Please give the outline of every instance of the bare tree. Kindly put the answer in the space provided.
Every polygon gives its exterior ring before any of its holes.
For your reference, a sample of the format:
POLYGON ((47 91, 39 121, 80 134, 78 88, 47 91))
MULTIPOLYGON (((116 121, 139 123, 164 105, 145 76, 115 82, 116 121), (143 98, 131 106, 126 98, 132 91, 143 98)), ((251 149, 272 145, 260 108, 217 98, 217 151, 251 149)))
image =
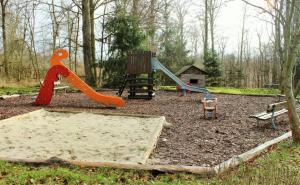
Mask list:
MULTIPOLYGON (((185 48, 185 27, 186 19, 185 21, 188 11, 189 1, 185 0, 178 0, 175 2, 175 6, 178 29, 178 47, 181 48, 185 48)), ((184 54, 183 51, 185 50, 181 49, 180 49, 178 54, 179 58, 178 59, 180 63, 181 61, 182 63, 184 54)))
POLYGON ((149 27, 150 39, 150 50, 154 51, 155 49, 155 45, 154 41, 156 28, 155 24, 156 12, 156 6, 157 0, 151 0, 150 3, 150 8, 149 21, 150 19, 149 23, 149 27))
POLYGON ((132 15, 133 15, 138 17, 139 13, 140 4, 140 0, 132 0, 132 15))
POLYGON ((206 56, 208 52, 209 48, 208 50, 208 43, 209 21, 209 0, 204 0, 204 5, 205 3, 204 10, 204 36, 203 34, 204 40, 203 47, 204 47, 203 51, 204 55, 204 60, 206 60, 206 56))
POLYGON ((300 44, 300 2, 297 0, 291 0, 287 1, 283 0, 274 1, 275 5, 271 5, 272 9, 271 11, 264 8, 256 5, 247 0, 243 0, 244 2, 261 10, 267 13, 273 17, 275 16, 277 21, 277 28, 283 30, 281 35, 281 31, 277 30, 278 36, 282 37, 282 41, 280 40, 277 41, 277 49, 282 49, 282 55, 283 71, 282 82, 284 91, 286 96, 290 128, 291 128, 292 132, 293 141, 299 143, 300 143, 300 121, 299 116, 296 109, 295 100, 293 89, 293 72, 296 62, 296 53, 298 48, 300 44))
POLYGON ((54 0, 52 0, 50 4, 49 5, 49 10, 52 23, 52 50, 55 51, 53 50, 57 49, 57 41, 59 38, 60 27, 63 17, 61 16, 61 12, 58 12, 57 14, 56 8, 56 4, 55 6, 54 0))
POLYGON ((94 86, 95 84, 95 80, 92 71, 93 57, 93 53, 92 48, 93 50, 92 39, 92 28, 91 7, 90 0, 83 0, 82 3, 82 24, 83 42, 83 46, 84 62, 84 66, 85 70, 86 80, 88 84, 94 86))
POLYGON ((74 55, 75 59, 74 57, 74 68, 76 75, 77 73, 77 63, 78 59, 77 54, 78 56, 79 43, 78 45, 79 41, 79 37, 80 25, 80 15, 79 10, 76 14, 76 25, 75 40, 74 55))
POLYGON ((221 37, 220 41, 219 42, 219 50, 221 57, 221 61, 224 62, 225 58, 225 53, 227 45, 227 43, 228 39, 225 37, 221 37))
POLYGON ((40 72, 38 60, 38 56, 36 48, 35 33, 35 23, 36 19, 35 14, 35 10, 38 5, 34 2, 32 2, 32 6, 27 8, 29 8, 32 10, 29 10, 31 14, 28 16, 29 32, 30 36, 29 37, 30 42, 29 44, 29 48, 30 58, 32 62, 32 66, 33 66, 35 72, 35 76, 38 81, 40 81, 40 72))
POLYGON ((247 30, 245 29, 246 17, 247 12, 247 8, 245 5, 244 11, 242 23, 241 34, 241 38, 239 47, 238 52, 239 50, 238 59, 238 67, 239 65, 238 74, 238 87, 241 87, 242 83, 242 77, 244 72, 243 68, 244 60, 245 42, 245 38, 247 30))
POLYGON ((6 24, 6 10, 9 0, 0 0, 1 10, 1 14, 2 26, 1 24, 2 32, 3 49, 4 51, 4 59, 3 61, 4 69, 6 77, 10 76, 9 75, 8 68, 8 50, 7 41, 6 24))
POLYGON ((222 0, 209 0, 208 12, 209 16, 210 31, 211 43, 211 49, 214 53, 215 49, 215 28, 216 20, 220 10, 222 4, 222 0))
POLYGON ((194 24, 190 29, 189 31, 189 35, 193 53, 194 56, 198 55, 199 53, 200 38, 199 31, 194 24))

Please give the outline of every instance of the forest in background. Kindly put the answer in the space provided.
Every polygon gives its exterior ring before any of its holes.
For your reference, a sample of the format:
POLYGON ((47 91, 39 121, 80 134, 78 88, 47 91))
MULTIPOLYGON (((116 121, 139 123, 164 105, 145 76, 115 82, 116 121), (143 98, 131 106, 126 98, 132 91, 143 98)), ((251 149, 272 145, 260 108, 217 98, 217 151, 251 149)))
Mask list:
MULTIPOLYGON (((108 86, 117 84, 124 73, 126 62, 127 52, 134 50, 150 50, 156 52, 160 61, 174 72, 184 66, 193 64, 203 69, 209 73, 208 84, 212 86, 247 87, 257 88, 268 87, 276 87, 282 83, 283 65, 281 48, 283 35, 280 21, 277 17, 278 11, 274 10, 273 21, 269 23, 273 28, 269 42, 263 42, 261 33, 257 33, 258 47, 252 47, 245 23, 247 6, 245 2, 243 22, 240 33, 236 38, 240 43, 236 46, 237 52, 227 53, 226 48, 228 44, 225 37, 216 33, 217 22, 222 8, 226 6, 227 0, 203 0, 197 5, 187 0, 66 0, 29 0, 25 1, 13 0, 0 0, 1 10, 1 40, 2 44, 0 62, 0 74, 2 79, 13 79, 17 81, 32 79, 38 81, 42 80, 49 67, 49 59, 53 51, 58 48, 66 48, 70 54, 66 64, 69 68, 84 78, 92 86, 108 86), (197 10, 196 14, 197 24, 187 25, 189 6, 195 6, 197 10)), ((159 85, 165 85, 169 81, 161 74, 157 74, 159 85)), ((276 5, 279 9, 280 1, 276 5)))

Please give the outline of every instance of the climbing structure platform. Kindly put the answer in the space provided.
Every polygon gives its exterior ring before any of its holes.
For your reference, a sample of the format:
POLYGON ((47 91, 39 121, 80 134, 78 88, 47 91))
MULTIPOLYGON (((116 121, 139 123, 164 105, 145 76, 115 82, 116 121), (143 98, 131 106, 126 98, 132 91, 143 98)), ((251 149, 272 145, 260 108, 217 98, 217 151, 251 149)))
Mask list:
POLYGON ((118 94, 120 97, 123 93, 127 85, 129 89, 128 92, 128 98, 131 99, 148 99, 148 100, 152 99, 154 90, 154 85, 153 76, 154 72, 152 69, 151 58, 155 56, 155 53, 151 52, 130 52, 128 55, 127 68, 126 73, 123 78, 123 80, 120 87, 119 88, 118 94))

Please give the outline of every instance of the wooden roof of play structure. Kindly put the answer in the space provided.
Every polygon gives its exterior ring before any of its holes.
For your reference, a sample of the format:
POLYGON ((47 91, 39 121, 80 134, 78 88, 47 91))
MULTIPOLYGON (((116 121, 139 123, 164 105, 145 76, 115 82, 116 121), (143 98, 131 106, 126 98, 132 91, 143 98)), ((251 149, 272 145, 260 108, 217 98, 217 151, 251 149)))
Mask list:
POLYGON ((189 65, 182 67, 179 71, 174 74, 177 76, 178 76, 185 72, 191 68, 194 68, 200 71, 204 74, 207 74, 205 71, 194 65, 189 65))

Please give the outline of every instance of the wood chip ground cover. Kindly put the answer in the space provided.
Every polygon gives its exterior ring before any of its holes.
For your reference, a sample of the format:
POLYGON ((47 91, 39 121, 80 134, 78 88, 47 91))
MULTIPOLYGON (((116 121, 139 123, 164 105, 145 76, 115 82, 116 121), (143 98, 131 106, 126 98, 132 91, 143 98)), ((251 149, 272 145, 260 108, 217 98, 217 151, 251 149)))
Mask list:
MULTIPOLYGON (((79 93, 63 94, 59 94, 54 97, 49 109, 57 109, 87 111, 107 113, 124 113, 135 114, 158 115, 165 116, 168 122, 174 125, 170 128, 164 128, 156 147, 152 153, 150 162, 154 164, 188 165, 195 166, 210 166, 218 164, 233 157, 249 150, 265 142, 281 135, 289 131, 287 115, 279 117, 277 123, 277 130, 272 129, 268 122, 257 125, 255 120, 249 118, 250 114, 265 111, 267 105, 276 101, 275 97, 265 97, 230 95, 215 95, 218 99, 218 119, 214 120, 208 120, 204 119, 200 100, 203 95, 199 94, 189 94, 185 97, 179 97, 179 93, 159 91, 154 99, 150 101, 144 100, 126 100, 126 107, 115 109, 107 109, 93 102, 83 95, 79 93)), ((3 100, 0 101, 0 120, 35 110, 39 109, 40 107, 31 106, 34 99, 30 96, 22 96, 22 97, 3 100)), ((115 92, 106 91, 102 93, 114 95, 115 92)))

